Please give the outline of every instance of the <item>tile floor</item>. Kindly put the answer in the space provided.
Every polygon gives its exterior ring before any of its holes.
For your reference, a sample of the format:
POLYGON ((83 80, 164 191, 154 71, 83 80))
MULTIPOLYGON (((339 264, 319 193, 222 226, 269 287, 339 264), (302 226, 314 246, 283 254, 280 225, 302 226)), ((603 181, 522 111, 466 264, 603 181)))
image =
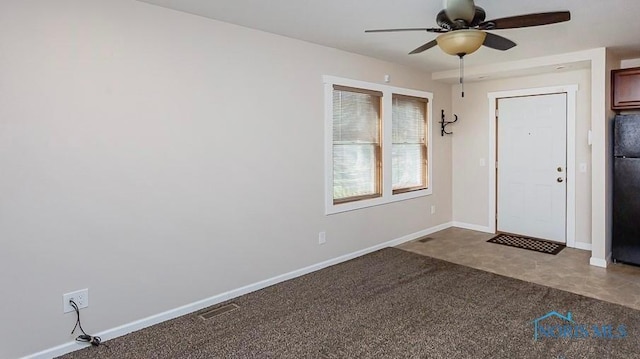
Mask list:
POLYGON ((556 256, 485 242, 495 235, 458 228, 450 228, 428 236, 429 240, 423 243, 417 240, 402 244, 398 248, 424 255, 498 274, 552 287, 622 305, 640 310, 640 267, 621 264, 612 264, 606 269, 589 265, 590 251, 566 248, 556 256))

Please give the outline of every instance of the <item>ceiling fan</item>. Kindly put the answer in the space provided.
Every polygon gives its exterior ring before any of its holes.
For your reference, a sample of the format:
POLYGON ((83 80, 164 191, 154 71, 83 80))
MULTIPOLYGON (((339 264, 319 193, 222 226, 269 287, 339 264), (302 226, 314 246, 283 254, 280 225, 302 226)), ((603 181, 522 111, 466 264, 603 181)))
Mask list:
POLYGON ((501 18, 485 21, 486 13, 484 9, 475 5, 473 0, 444 0, 444 9, 439 12, 436 17, 436 22, 439 27, 429 28, 407 28, 366 30, 367 33, 413 31, 423 31, 441 34, 435 39, 430 41, 410 52, 409 54, 416 54, 421 53, 437 45, 447 54, 459 56, 461 63, 461 70, 460 83, 462 84, 463 57, 468 54, 473 53, 483 45, 493 49, 504 51, 515 47, 516 43, 502 36, 487 32, 487 30, 498 30, 539 26, 569 21, 571 16, 569 11, 562 11, 528 14, 501 18))
MULTIPOLYGON (((485 37, 480 44, 491 48, 504 51, 516 46, 514 42, 504 37, 491 33, 484 30, 497 30, 539 26, 569 21, 571 17, 569 11, 561 11, 529 14, 502 18, 485 21, 486 13, 484 9, 475 5, 473 0, 444 0, 445 9, 441 10, 436 17, 436 22, 439 27, 431 28, 410 28, 366 30, 365 33, 411 31, 422 31, 446 34, 453 34, 457 32, 478 34, 474 36, 485 37)), ((440 35, 437 39, 430 41, 410 52, 410 54, 417 54, 436 46, 447 40, 447 36, 440 35)), ((451 50, 466 50, 463 46, 458 47, 451 50)), ((443 51, 447 52, 450 47, 444 47, 443 51)), ((474 51, 461 53, 465 55, 474 51)), ((451 55, 460 55, 455 52, 451 55)))

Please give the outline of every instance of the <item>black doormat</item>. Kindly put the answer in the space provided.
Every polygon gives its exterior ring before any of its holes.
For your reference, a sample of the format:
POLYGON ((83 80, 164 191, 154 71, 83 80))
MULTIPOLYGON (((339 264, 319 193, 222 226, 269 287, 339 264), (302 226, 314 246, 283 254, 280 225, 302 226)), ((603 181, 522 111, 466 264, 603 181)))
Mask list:
POLYGON ((488 240, 488 242, 500 244, 508 246, 530 250, 543 253, 555 255, 562 251, 566 246, 562 244, 532 238, 509 234, 500 234, 488 240))

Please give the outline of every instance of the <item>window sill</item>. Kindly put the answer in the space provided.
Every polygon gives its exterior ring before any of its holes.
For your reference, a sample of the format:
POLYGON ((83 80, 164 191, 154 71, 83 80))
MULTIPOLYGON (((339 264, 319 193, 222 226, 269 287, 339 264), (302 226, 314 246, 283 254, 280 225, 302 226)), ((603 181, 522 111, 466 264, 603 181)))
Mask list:
POLYGON ((338 204, 334 204, 332 201, 326 204, 325 215, 330 215, 367 208, 377 206, 384 205, 401 201, 427 196, 432 194, 432 188, 428 188, 426 189, 417 190, 413 191, 395 194, 369 199, 338 204))

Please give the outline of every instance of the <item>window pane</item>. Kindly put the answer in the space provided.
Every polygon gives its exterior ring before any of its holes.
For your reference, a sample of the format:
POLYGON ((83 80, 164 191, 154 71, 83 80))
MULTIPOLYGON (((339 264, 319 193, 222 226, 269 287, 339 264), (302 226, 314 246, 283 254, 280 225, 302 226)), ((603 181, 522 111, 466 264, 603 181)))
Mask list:
POLYGON ((394 95, 392 109, 393 116, 392 123, 392 187, 394 191, 409 190, 427 187, 426 144, 426 125, 427 121, 426 114, 427 106, 426 99, 422 99, 398 95, 394 95))
POLYGON ((393 143, 425 143, 425 130, 426 108, 426 104, 422 101, 415 99, 400 97, 393 97, 393 118, 392 131, 393 143))
POLYGON ((426 185, 425 180, 426 176, 423 155, 423 146, 420 144, 394 144, 392 151, 392 177, 393 189, 424 187, 426 185))
POLYGON ((333 156, 334 166, 333 181, 334 201, 351 197, 372 195, 377 193, 377 171, 376 146, 365 144, 349 144, 345 145, 333 145, 333 156))
POLYGON ((333 96, 333 195, 334 201, 341 201, 358 200, 362 196, 374 196, 380 194, 380 168, 379 163, 381 94, 376 92, 357 89, 334 87, 333 96))
POLYGON ((343 143, 347 142, 356 143, 379 143, 379 125, 380 97, 367 94, 334 90, 333 93, 333 139, 334 143, 343 143))

